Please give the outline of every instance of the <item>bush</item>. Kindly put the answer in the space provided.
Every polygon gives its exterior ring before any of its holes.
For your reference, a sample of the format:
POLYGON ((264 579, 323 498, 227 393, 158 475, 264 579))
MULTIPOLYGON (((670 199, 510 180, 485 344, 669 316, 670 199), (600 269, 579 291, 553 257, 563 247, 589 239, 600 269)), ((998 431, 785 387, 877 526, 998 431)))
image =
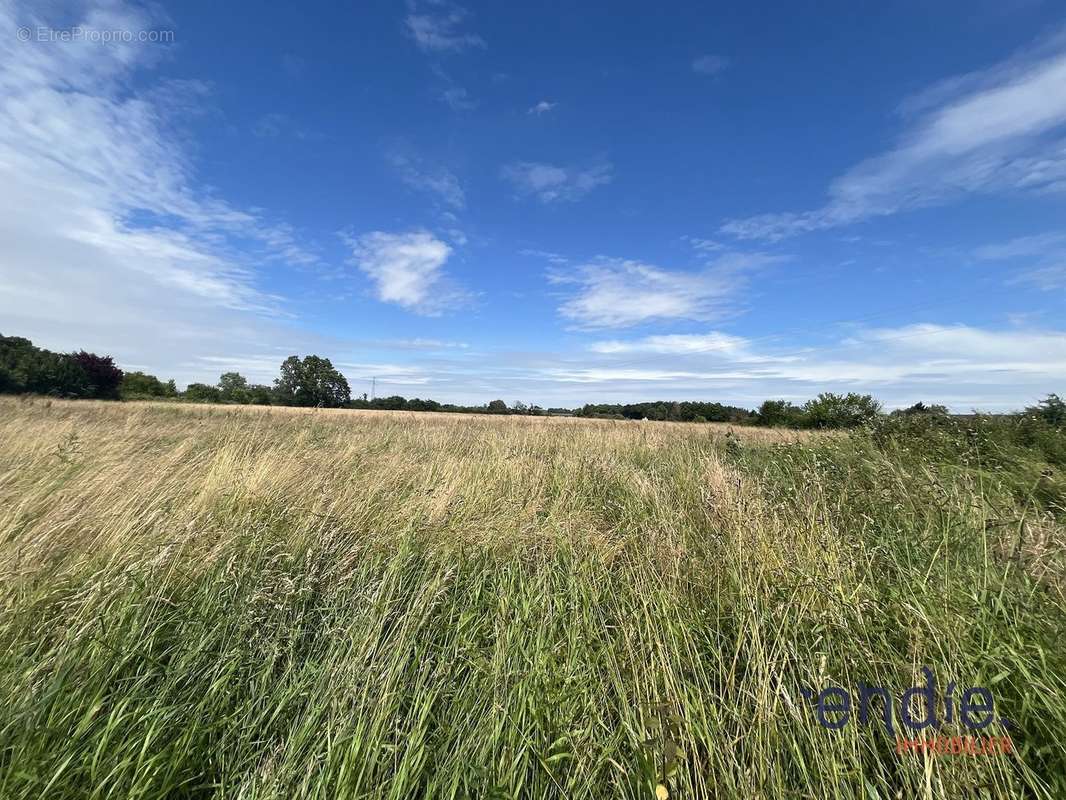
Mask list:
POLYGON ((924 415, 947 416, 949 411, 945 406, 935 404, 927 406, 923 402, 919 401, 913 405, 904 409, 898 409, 891 412, 891 416, 905 416, 924 415))
POLYGON ((1066 430, 1053 427, 1038 416, 1028 415, 954 417, 935 414, 901 414, 878 418, 867 429, 870 440, 876 448, 910 462, 972 472, 983 476, 994 475, 1004 482, 1019 499, 1033 498, 1045 509, 1054 513, 1066 513, 1066 478, 1061 471, 1066 465, 1066 430))
POLYGON ((1035 407, 1026 408, 1026 414, 1038 417, 1050 426, 1057 428, 1066 427, 1066 403, 1056 393, 1051 393, 1035 407))

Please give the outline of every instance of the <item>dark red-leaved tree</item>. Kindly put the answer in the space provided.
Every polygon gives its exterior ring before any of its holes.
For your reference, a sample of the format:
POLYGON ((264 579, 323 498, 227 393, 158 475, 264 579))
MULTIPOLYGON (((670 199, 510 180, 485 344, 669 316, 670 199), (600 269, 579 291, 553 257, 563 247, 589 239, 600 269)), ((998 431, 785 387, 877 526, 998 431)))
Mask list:
POLYGON ((122 370, 115 366, 113 359, 109 356, 101 356, 84 351, 71 354, 70 359, 81 368, 87 376, 92 397, 107 399, 117 399, 119 395, 119 389, 123 376, 122 370))

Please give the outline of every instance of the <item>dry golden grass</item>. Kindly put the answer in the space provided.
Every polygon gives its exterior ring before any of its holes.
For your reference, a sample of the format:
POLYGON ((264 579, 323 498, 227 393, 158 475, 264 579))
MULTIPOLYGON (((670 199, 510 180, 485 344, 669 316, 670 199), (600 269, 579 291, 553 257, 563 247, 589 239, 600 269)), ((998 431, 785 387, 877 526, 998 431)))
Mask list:
POLYGON ((659 783, 680 797, 1053 796, 1062 785, 1063 659, 1049 650, 1063 606, 990 555, 983 536, 994 516, 965 483, 927 485, 847 438, 717 425, 0 398, 0 797, 648 797, 659 783), (883 731, 853 725, 836 733, 818 727, 798 690, 866 681, 900 689, 912 685, 922 663, 971 686, 998 677, 997 700, 1024 726, 1017 757, 972 759, 899 758, 883 731))

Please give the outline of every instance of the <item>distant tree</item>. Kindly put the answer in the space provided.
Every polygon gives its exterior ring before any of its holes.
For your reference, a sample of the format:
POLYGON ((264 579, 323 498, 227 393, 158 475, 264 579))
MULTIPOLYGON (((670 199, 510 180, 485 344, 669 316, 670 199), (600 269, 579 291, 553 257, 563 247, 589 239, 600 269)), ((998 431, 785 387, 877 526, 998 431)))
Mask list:
POLYGON ((490 401, 487 407, 487 412, 493 414, 508 414, 508 409, 506 403, 500 399, 495 399, 497 400, 490 401))
POLYGON ((83 350, 76 353, 71 354, 70 358, 87 376, 89 396, 102 399, 117 399, 119 395, 119 390, 123 377, 123 371, 115 366, 113 359, 109 356, 100 356, 83 350))
POLYGON ((856 427, 873 420, 880 412, 881 405, 871 396, 852 393, 841 395, 830 393, 822 393, 815 399, 807 402, 803 408, 806 424, 811 427, 828 429, 856 427))
POLYGON ((28 375, 27 391, 69 398, 92 397, 92 391, 88 377, 84 371, 69 355, 56 353, 40 349, 38 358, 34 365, 34 370, 28 375))
POLYGON ((164 383, 155 376, 138 371, 124 373, 120 387, 121 396, 125 398, 148 397, 177 397, 177 390, 173 380, 164 383))
POLYGON ((439 402, 432 400, 424 400, 417 398, 407 400, 405 408, 410 411, 439 411, 441 407, 439 402))
POLYGON ((7 393, 17 393, 29 391, 27 387, 31 375, 37 368, 36 363, 40 358, 38 348, 34 347, 31 341, 22 337, 9 337, 0 335, 0 391, 7 393))
POLYGON ((1049 425, 1053 427, 1066 427, 1066 402, 1055 393, 1051 393, 1045 399, 1040 401, 1037 405, 1026 409, 1026 413, 1040 417, 1049 425))
POLYGON ((301 359, 294 355, 286 359, 281 366, 281 375, 275 382, 275 390, 280 401, 286 404, 301 406, 338 407, 349 404, 351 400, 349 385, 344 376, 332 366, 330 360, 312 354, 301 359))
POLYGON ((511 413, 518 414, 528 414, 529 410, 528 406, 522 401, 517 401, 512 405, 512 409, 511 413))
POLYGON ((771 427, 801 427, 803 420, 803 410, 797 406, 785 400, 766 400, 760 406, 757 412, 757 421, 759 425, 771 427))
POLYGON ((237 372, 228 372, 221 375, 217 385, 220 395, 221 400, 225 402, 240 403, 248 403, 249 399, 248 384, 247 379, 237 372))
POLYGON ((395 395, 378 397, 370 402, 370 407, 379 410, 405 410, 408 406, 408 402, 403 396, 395 395))
POLYGON ((936 404, 926 405, 920 401, 904 409, 898 409, 891 412, 891 416, 913 416, 922 415, 947 416, 949 412, 945 406, 936 404))
POLYGON ((272 388, 268 386, 256 384, 250 384, 247 389, 247 403, 255 405, 271 405, 274 401, 274 392, 272 388))
POLYGON ((70 355, 58 353, 35 347, 30 340, 20 337, 0 337, 0 391, 21 393, 25 392, 54 395, 60 397, 92 397, 92 390, 87 373, 70 355))
POLYGON ((220 402, 221 398, 221 393, 217 387, 208 385, 201 383, 190 383, 183 394, 184 399, 195 402, 214 403, 220 402))

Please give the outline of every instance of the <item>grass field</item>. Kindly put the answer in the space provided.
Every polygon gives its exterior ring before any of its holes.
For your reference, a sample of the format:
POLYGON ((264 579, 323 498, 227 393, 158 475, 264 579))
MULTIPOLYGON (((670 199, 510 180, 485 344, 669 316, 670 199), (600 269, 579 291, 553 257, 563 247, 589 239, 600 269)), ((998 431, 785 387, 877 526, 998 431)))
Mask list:
POLYGON ((581 798, 632 797, 763 798, 1066 797, 1066 624, 1061 513, 1013 472, 946 462, 872 444, 860 435, 820 435, 703 425, 32 400, 0 398, 0 798, 581 798), (999 715, 1012 719, 1012 755, 897 754, 895 740, 876 724, 825 730, 801 690, 874 683, 898 693, 922 681, 921 665, 931 665, 939 685, 989 687, 999 715))

